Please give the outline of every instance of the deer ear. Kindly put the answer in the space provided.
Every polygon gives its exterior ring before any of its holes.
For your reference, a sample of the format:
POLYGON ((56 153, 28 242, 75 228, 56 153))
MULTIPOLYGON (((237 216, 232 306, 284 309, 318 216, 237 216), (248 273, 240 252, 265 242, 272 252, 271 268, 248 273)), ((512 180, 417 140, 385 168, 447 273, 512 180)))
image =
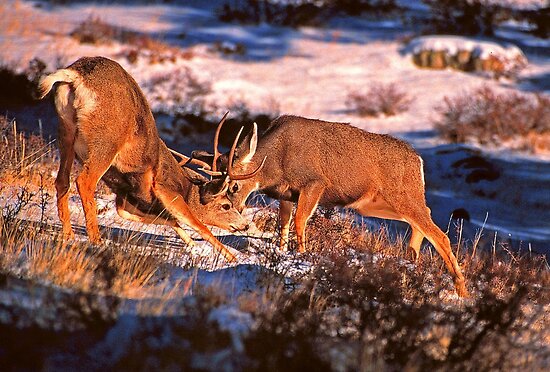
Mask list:
POLYGON ((197 174, 190 174, 190 172, 186 172, 187 177, 192 184, 199 186, 201 186, 207 183, 208 181, 206 178, 201 175, 197 174))
POLYGON ((258 136, 258 132, 257 125, 254 121, 252 130, 251 135, 247 135, 246 139, 243 142, 243 155, 241 163, 245 164, 250 162, 255 154, 257 146, 258 136), (248 142, 248 147, 247 145, 248 142))
POLYGON ((227 177, 222 178, 213 180, 202 185, 199 190, 200 200, 201 204, 205 205, 213 200, 220 195, 224 194, 227 190, 229 185, 227 177))

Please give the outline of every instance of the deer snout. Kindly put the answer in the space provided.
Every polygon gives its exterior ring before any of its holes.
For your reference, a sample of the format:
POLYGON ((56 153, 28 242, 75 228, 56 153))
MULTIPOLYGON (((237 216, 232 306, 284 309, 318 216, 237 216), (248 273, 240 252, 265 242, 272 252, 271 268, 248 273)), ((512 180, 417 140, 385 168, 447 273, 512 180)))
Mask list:
POLYGON ((250 224, 248 223, 241 225, 231 225, 233 232, 245 232, 249 230, 250 228, 250 224))

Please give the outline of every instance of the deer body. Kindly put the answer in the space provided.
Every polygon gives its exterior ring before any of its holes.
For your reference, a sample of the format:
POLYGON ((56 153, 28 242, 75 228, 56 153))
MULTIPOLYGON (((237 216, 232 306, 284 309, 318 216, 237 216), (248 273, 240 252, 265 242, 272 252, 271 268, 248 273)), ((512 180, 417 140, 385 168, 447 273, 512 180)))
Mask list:
MULTIPOLYGON (((294 220, 299 252, 306 251, 306 224, 318 204, 329 207, 337 206, 350 208, 362 215, 404 221, 410 225, 412 231, 409 248, 414 257, 418 257, 423 239, 427 238, 434 246, 445 262, 448 269, 454 278, 458 294, 466 296, 464 278, 456 259, 451 250, 449 238, 431 221, 430 210, 426 205, 422 159, 409 144, 388 135, 370 133, 346 124, 328 122, 293 116, 282 116, 275 120, 257 142, 255 130, 235 149, 233 157, 222 156, 218 162, 232 168, 233 174, 244 173, 258 168, 264 158, 265 162, 256 176, 243 180, 231 179, 231 173, 227 177, 226 188, 228 197, 239 211, 243 209, 250 192, 257 190, 280 200, 279 219, 281 230, 281 249, 285 249, 287 244, 293 203, 297 203, 294 220)), ((217 195, 216 191, 208 195, 217 195)))
POLYGON ((42 98, 55 86, 55 104, 59 119, 60 168, 55 182, 59 217, 62 222, 64 235, 71 238, 74 234, 71 226, 68 205, 69 176, 75 156, 82 164, 82 170, 76 181, 85 214, 87 233, 92 242, 100 242, 94 193, 99 180, 103 179, 116 195, 117 212, 123 217, 135 221, 172 226, 181 238, 188 244, 193 242, 181 227, 188 224, 228 259, 234 259, 233 254, 211 234, 204 224, 214 225, 233 231, 247 229, 248 223, 224 196, 201 205, 198 184, 206 182, 205 178, 190 169, 181 167, 159 136, 152 113, 144 96, 136 82, 117 62, 101 57, 86 57, 78 60, 73 64, 46 77, 40 83, 42 98))

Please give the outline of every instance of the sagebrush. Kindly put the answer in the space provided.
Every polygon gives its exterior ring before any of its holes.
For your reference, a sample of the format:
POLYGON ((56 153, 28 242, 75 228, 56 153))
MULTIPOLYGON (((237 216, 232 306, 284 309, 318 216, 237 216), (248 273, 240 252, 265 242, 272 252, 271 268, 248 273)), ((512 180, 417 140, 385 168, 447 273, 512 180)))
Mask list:
POLYGON ((445 97, 443 104, 437 108, 440 115, 439 119, 435 122, 435 127, 444 138, 452 142, 475 142, 481 144, 501 145, 506 144, 523 149, 550 149, 550 97, 543 94, 500 93, 484 85, 483 87, 452 97, 445 97))

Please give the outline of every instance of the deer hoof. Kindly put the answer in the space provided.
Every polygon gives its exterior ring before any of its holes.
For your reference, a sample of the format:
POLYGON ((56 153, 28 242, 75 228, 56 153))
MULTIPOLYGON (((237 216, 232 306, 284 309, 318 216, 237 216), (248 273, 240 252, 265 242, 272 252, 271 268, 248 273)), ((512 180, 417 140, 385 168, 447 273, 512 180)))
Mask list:
POLYGON ((417 262, 419 255, 417 251, 413 248, 409 246, 407 249, 406 258, 412 262, 417 262))
POLYGON ((71 227, 70 229, 66 230, 63 231, 63 235, 62 236, 63 241, 71 241, 75 239, 75 234, 71 227))
POLYGON ((456 280, 455 281, 455 287, 457 295, 462 298, 466 298, 470 297, 465 285, 464 279, 458 279, 456 280))

